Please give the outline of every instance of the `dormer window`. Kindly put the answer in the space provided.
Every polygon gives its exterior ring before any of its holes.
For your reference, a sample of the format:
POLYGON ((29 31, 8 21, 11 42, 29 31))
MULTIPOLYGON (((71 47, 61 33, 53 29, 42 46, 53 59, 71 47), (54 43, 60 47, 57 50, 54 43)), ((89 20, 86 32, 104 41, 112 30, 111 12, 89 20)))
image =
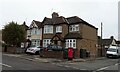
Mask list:
POLYGON ((70 32, 79 31, 79 25, 71 25, 70 24, 69 29, 70 32))
POLYGON ((56 33, 62 33, 62 26, 56 26, 56 33))

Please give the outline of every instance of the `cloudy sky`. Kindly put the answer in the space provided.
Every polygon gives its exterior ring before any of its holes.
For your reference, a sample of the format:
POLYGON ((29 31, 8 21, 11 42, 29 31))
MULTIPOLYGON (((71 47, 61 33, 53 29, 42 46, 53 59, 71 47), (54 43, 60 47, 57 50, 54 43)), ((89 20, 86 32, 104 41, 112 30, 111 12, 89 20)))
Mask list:
POLYGON ((100 35, 100 31, 101 21, 103 24, 103 38, 108 38, 112 35, 113 36, 117 39, 118 39, 118 1, 120 0, 0 0, 0 29, 1 29, 9 22, 14 21, 22 25, 23 21, 26 21, 27 25, 29 26, 32 20, 36 20, 41 21, 45 18, 44 17, 51 17, 52 12, 57 12, 60 16, 69 17, 73 16, 77 16, 81 18, 91 24, 98 28, 98 35, 100 35))

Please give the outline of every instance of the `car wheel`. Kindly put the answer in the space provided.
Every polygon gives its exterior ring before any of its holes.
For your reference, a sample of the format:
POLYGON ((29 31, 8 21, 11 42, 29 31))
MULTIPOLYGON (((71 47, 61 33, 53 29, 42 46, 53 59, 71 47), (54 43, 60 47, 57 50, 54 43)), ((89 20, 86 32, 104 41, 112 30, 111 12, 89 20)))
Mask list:
POLYGON ((109 58, 108 54, 106 57, 109 58))

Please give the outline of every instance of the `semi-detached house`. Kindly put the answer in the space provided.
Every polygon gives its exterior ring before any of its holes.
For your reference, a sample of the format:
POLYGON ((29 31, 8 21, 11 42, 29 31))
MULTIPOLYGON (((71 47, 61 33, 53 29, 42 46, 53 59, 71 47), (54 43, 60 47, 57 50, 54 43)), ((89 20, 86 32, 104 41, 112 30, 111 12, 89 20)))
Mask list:
POLYGON ((30 45, 34 46, 38 46, 42 45, 42 26, 41 22, 33 20, 31 23, 31 26, 30 24, 28 31, 27 29, 27 34, 28 36, 27 35, 30 45))
POLYGON ((74 48, 75 52, 75 57, 80 57, 80 49, 85 49, 90 52, 90 56, 95 57, 97 54, 97 30, 99 29, 90 24, 80 18, 76 16, 74 16, 66 18, 62 16, 59 16, 58 13, 54 12, 53 11, 52 18, 49 18, 45 17, 41 24, 45 27, 42 28, 42 32, 43 36, 42 37, 43 43, 42 43, 44 47, 47 47, 48 44, 53 44, 60 45, 65 48, 66 48, 66 49, 70 47, 74 48))

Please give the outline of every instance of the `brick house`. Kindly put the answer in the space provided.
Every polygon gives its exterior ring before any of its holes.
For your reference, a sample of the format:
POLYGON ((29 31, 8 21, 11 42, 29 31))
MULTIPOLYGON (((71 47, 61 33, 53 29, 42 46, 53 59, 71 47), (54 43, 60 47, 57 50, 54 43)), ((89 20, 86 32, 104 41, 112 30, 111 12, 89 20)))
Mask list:
POLYGON ((62 16, 59 16, 58 13, 53 12, 52 17, 53 18, 47 18, 46 16, 42 22, 43 26, 44 24, 43 31, 43 46, 46 47, 47 47, 47 44, 55 44, 60 45, 65 48, 67 49, 69 47, 73 47, 73 48, 75 51, 75 57, 79 58, 80 56, 80 49, 83 48, 87 50, 88 51, 90 51, 90 55, 93 57, 95 57, 97 53, 96 54, 97 50, 96 46, 97 44, 97 31, 98 29, 92 25, 88 23, 80 18, 76 16, 66 18, 62 16))

